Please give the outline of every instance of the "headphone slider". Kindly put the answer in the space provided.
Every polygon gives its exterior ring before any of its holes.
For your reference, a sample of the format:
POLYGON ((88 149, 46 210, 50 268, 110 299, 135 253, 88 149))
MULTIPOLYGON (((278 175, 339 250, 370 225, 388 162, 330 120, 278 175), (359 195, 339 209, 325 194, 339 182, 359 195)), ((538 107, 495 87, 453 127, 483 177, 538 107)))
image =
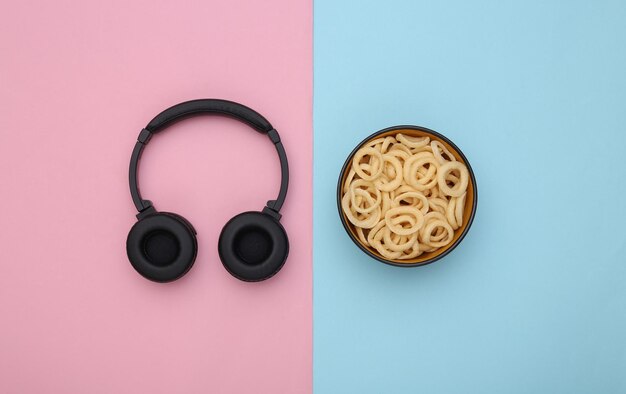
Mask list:
POLYGON ((270 139, 274 144, 278 144, 281 141, 278 133, 277 130, 273 129, 272 128, 269 132, 268 130, 268 135, 270 139))
POLYGON ((137 139, 141 144, 146 145, 150 140, 152 136, 152 133, 148 130, 144 128, 140 133, 137 139))

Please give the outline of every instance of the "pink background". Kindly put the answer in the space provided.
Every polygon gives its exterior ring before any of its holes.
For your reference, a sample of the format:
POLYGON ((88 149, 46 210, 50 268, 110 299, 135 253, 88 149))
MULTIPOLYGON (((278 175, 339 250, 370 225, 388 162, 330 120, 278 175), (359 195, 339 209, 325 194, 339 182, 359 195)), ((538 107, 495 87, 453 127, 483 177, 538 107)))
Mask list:
POLYGON ((0 393, 311 393, 311 205, 311 159, 312 12, 310 1, 275 1, 221 1, 169 2, 139 1, 6 3, 0 15, 0 200, 3 208, 0 238, 0 393), (151 283, 137 274, 126 260, 125 240, 135 215, 127 184, 128 159, 138 132, 158 112, 179 101, 212 96, 239 101, 263 113, 281 133, 289 157, 292 179, 282 221, 290 236, 291 252, 283 271, 267 282, 248 284, 234 279, 221 267, 216 245, 220 229, 230 217, 245 210, 258 210, 278 192, 279 164, 273 147, 265 137, 230 119, 207 117, 185 121, 153 139, 142 158, 140 183, 144 197, 153 200, 158 209, 176 212, 190 220, 198 231, 199 251, 195 266, 182 280, 166 285, 151 283))

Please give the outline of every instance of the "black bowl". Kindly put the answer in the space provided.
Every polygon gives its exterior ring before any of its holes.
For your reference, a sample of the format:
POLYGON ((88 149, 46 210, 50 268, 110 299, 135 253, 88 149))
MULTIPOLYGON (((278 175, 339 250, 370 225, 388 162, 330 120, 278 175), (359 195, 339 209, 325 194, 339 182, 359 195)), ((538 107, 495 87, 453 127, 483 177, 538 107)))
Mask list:
POLYGON ((448 255, 463 240, 470 228, 475 216, 477 207, 477 186, 474 173, 468 160, 459 148, 444 135, 424 127, 408 125, 399 125, 383 129, 372 134, 359 143, 350 154, 346 160, 341 170, 337 186, 337 205, 340 219, 347 233, 353 242, 365 253, 371 257, 383 263, 400 267, 415 267, 430 264, 448 255), (341 203, 344 180, 350 170, 353 156, 366 143, 374 139, 400 133, 413 136, 428 136, 443 143, 455 157, 466 165, 469 172, 470 179, 464 215, 466 219, 461 227, 455 231, 453 242, 432 252, 428 252, 410 260, 392 260, 383 257, 374 249, 362 244, 356 234, 354 225, 348 221, 342 209, 341 203))

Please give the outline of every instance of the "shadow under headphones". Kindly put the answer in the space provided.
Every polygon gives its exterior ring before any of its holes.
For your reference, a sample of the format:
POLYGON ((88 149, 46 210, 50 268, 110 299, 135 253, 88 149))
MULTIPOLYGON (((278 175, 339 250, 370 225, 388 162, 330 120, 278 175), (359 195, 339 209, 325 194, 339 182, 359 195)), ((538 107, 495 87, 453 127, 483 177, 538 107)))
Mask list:
POLYGON ((235 277, 244 281, 260 281, 270 278, 282 268, 288 255, 289 245, 287 234, 280 222, 280 211, 287 193, 289 177, 287 157, 278 133, 262 115, 243 105, 230 101, 215 99, 201 99, 184 102, 168 108, 152 119, 140 133, 132 153, 129 172, 130 191, 134 205, 139 212, 137 216, 138 222, 134 224, 128 235, 126 247, 128 257, 135 270, 147 279, 158 282, 170 282, 183 276, 193 266, 197 253, 196 231, 188 220, 174 213, 156 211, 151 201, 143 199, 138 188, 137 175, 141 154, 153 135, 162 131, 175 122, 195 115, 214 114, 232 117, 247 124, 260 133, 267 135, 277 150, 281 168, 281 182, 278 198, 268 201, 262 211, 250 211, 239 214, 226 223, 221 232, 218 243, 219 256, 226 270, 235 277))

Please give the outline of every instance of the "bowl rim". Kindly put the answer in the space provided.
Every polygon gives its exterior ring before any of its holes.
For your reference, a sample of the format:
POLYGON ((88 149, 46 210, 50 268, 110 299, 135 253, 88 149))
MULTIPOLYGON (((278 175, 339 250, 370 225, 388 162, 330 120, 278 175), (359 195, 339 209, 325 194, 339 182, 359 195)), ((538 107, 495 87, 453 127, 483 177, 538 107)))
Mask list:
POLYGON ((382 129, 371 134, 360 142, 356 146, 348 156, 340 171, 337 186, 337 206, 340 219, 345 230, 351 240, 365 253, 369 256, 378 261, 392 266, 409 268, 412 267, 418 267, 431 264, 445 257, 457 247, 465 237, 472 225, 477 210, 478 194, 478 190, 475 175, 471 166, 465 155, 458 146, 445 136, 431 129, 425 127, 412 125, 397 125, 382 129), (341 204, 342 194, 342 186, 343 175, 352 161, 354 154, 367 142, 382 134, 393 130, 409 129, 416 130, 430 134, 448 143, 460 155, 467 167, 470 175, 470 179, 474 192, 474 197, 467 225, 456 241, 442 253, 427 260, 421 262, 411 263, 398 263, 384 258, 375 254, 359 242, 350 230, 349 225, 344 216, 341 204))

